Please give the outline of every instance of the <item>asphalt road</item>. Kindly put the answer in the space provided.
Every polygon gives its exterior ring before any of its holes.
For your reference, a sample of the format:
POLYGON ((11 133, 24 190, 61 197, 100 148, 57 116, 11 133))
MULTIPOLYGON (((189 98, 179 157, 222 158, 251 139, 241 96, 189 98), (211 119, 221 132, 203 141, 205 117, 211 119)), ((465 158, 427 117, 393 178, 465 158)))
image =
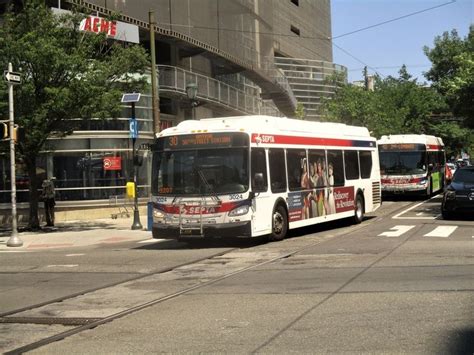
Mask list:
MULTIPOLYGON (((34 258, 2 254, 2 270, 0 284, 1 309, 3 313, 29 305, 113 283, 118 285, 89 292, 66 300, 12 315, 28 319, 47 317, 55 319, 108 319, 112 321, 33 350, 39 353, 131 353, 156 352, 187 353, 355 353, 474 353, 474 220, 443 221, 439 216, 439 197, 427 201, 390 200, 360 225, 355 226, 342 222, 321 225, 292 232, 289 238, 281 242, 265 244, 257 242, 212 243, 199 246, 169 242, 149 244, 128 243, 34 253, 34 258), (122 311, 123 317, 111 320, 122 311), (205 259, 214 253, 221 255, 205 259)), ((0 323, 0 348, 5 351, 75 328, 59 320, 50 324, 0 323)))

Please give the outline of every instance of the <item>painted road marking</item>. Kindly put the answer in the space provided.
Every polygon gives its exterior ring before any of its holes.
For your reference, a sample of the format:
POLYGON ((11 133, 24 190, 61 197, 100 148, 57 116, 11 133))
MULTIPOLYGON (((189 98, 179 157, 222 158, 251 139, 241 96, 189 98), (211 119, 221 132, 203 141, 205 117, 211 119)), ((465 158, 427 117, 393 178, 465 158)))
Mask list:
POLYGON ((69 257, 79 256, 83 256, 86 254, 67 254, 64 256, 69 257))
POLYGON ((76 264, 65 264, 61 265, 50 265, 46 266, 49 268, 56 267, 61 267, 70 268, 77 267, 80 265, 76 264))
POLYGON ((136 243, 140 244, 148 243, 161 242, 167 240, 165 239, 146 239, 148 240, 143 240, 136 243))
POLYGON ((437 237, 446 238, 450 236, 458 227, 456 226, 439 226, 429 233, 425 234, 424 237, 437 237))
POLYGON ((28 253, 32 251, 24 250, 0 250, 0 253, 28 253))
POLYGON ((398 237, 415 227, 414 225, 396 225, 389 230, 391 231, 387 231, 378 235, 379 236, 394 237, 398 237))
POLYGON ((415 217, 400 217, 404 214, 418 207, 424 203, 433 199, 437 198, 440 195, 436 195, 430 198, 430 199, 417 204, 403 211, 392 217, 392 219, 416 219, 416 220, 420 219, 433 220, 439 218, 440 215, 438 214, 437 216, 431 217, 423 217, 419 216, 415 217))

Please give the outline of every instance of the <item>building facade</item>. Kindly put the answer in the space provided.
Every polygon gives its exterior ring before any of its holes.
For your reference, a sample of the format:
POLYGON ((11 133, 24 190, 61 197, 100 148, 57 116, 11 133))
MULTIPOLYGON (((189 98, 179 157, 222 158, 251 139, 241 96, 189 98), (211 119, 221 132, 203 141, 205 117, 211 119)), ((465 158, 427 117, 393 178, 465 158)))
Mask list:
MULTIPOLYGON (((50 8, 67 10, 73 5, 81 5, 98 17, 105 17, 116 12, 120 13, 119 21, 136 28, 140 45, 150 49, 150 36, 149 11, 153 11, 156 24, 154 28, 159 90, 160 130, 172 126, 185 119, 237 115, 255 115, 260 114, 293 116, 298 102, 304 103, 308 119, 319 119, 317 105, 322 94, 334 89, 326 85, 324 79, 334 71, 345 72, 345 68, 332 64, 330 0, 140 0, 140 4, 132 0, 47 0, 50 8), (187 90, 192 85, 197 87, 196 108, 188 96, 187 90)), ((39 178, 55 177, 58 206, 89 206, 105 204, 115 196, 124 195, 126 182, 133 180, 132 149, 128 122, 131 114, 129 106, 124 106, 122 118, 106 120, 90 119, 71 135, 60 139, 49 139, 38 163, 39 178)), ((157 129, 153 121, 151 93, 143 93, 136 107, 136 116, 139 122, 138 146, 143 148, 152 141, 157 129)), ((144 159, 138 175, 139 196, 145 198, 149 194, 151 162, 147 149, 140 149, 144 159)), ((0 203, 8 203, 10 198, 8 157, 0 158, 0 203)), ((22 176, 20 163, 17 185, 19 202, 27 201, 27 178, 22 176)))

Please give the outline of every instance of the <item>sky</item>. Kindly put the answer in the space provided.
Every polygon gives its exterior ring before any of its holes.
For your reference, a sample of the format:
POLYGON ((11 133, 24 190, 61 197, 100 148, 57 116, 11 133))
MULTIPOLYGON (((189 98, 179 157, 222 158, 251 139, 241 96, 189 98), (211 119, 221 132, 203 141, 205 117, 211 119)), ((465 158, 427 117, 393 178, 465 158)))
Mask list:
POLYGON ((368 66, 369 75, 376 71, 385 77, 389 75, 397 77, 400 67, 405 64, 409 73, 421 83, 426 82, 423 73, 430 69, 431 63, 423 52, 423 46, 433 47, 434 38, 446 31, 457 30, 459 35, 463 38, 467 35, 470 26, 474 21, 474 0, 331 0, 333 49, 333 62, 348 67, 348 81, 362 80, 362 72, 364 64, 368 66), (439 7, 388 23, 345 36, 337 37, 356 30, 424 10, 435 6, 439 7))

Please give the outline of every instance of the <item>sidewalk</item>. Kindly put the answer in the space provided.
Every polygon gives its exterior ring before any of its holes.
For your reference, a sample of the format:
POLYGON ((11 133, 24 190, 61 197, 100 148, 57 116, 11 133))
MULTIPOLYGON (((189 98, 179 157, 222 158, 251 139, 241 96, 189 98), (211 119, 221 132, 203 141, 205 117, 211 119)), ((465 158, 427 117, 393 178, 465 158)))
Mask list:
POLYGON ((131 230, 131 226, 133 222, 133 217, 128 218, 87 220, 80 220, 64 222, 60 222, 54 227, 44 227, 39 231, 33 232, 29 231, 21 232, 21 227, 18 236, 23 242, 23 246, 19 247, 9 247, 6 245, 11 235, 11 230, 0 229, 0 252, 12 251, 12 252, 50 249, 59 248, 67 248, 99 244, 116 243, 131 241, 139 241, 151 239, 151 232, 146 230, 146 218, 141 217, 141 223, 145 228, 142 230, 131 230))

